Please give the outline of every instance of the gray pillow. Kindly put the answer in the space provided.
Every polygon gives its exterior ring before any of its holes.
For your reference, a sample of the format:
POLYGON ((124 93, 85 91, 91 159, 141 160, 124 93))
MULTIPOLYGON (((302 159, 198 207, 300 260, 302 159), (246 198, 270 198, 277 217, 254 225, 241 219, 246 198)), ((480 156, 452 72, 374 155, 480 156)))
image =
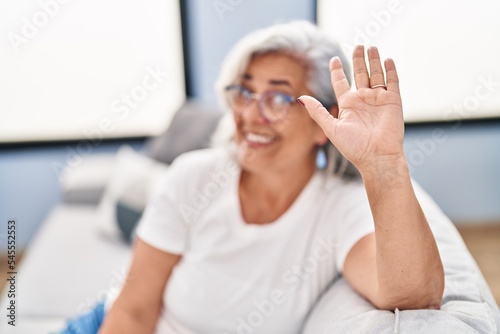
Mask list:
POLYGON ((116 208, 116 217, 118 225, 123 237, 128 243, 132 243, 135 229, 137 224, 139 220, 142 215, 143 209, 137 209, 131 206, 124 202, 118 201, 116 208))
POLYGON ((188 100, 174 116, 170 125, 165 133, 150 140, 146 145, 145 151, 148 156, 161 162, 168 164, 172 163, 175 158, 181 154, 193 150, 206 148, 210 146, 210 139, 217 126, 219 120, 223 114, 220 108, 211 103, 194 100, 188 100))

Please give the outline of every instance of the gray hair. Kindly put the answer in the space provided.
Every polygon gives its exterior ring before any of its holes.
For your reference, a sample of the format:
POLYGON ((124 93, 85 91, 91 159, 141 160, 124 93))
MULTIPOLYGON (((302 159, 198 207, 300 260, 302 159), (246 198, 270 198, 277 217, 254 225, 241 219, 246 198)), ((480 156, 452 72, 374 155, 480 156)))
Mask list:
MULTIPOLYGON (((325 35, 318 27, 307 21, 291 21, 293 22, 279 24, 250 33, 239 41, 230 52, 224 61, 215 86, 219 101, 229 111, 229 105, 226 99, 225 89, 228 85, 239 83, 249 63, 255 56, 272 53, 285 53, 305 62, 308 72, 306 85, 313 94, 327 109, 337 104, 336 98, 332 88, 329 69, 329 61, 334 56, 338 56, 345 65, 344 70, 349 83, 351 76, 349 63, 337 43, 325 35)), ((343 178, 350 179, 359 177, 359 172, 329 141, 319 149, 325 153, 327 160, 326 169, 343 178)))

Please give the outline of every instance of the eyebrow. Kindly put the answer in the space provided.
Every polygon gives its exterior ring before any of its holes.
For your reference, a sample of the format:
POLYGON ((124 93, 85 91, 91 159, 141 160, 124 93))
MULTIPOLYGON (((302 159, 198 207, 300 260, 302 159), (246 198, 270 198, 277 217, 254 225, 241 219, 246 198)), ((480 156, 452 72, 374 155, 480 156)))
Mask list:
MULTIPOLYGON (((270 81, 269 79, 269 84, 277 86, 281 85, 290 86, 291 86, 290 82, 287 80, 277 80, 271 79, 270 81)), ((252 76, 250 74, 246 73, 243 75, 243 79, 244 81, 251 80, 252 78, 252 76)))

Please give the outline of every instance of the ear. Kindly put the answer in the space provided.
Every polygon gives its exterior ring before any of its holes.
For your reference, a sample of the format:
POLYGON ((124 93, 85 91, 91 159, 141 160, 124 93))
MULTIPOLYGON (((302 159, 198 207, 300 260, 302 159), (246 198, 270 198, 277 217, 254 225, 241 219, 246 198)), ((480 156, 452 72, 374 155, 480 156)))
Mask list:
POLYGON ((323 146, 329 139, 319 125, 315 124, 316 125, 315 134, 315 138, 314 143, 319 146, 323 146))

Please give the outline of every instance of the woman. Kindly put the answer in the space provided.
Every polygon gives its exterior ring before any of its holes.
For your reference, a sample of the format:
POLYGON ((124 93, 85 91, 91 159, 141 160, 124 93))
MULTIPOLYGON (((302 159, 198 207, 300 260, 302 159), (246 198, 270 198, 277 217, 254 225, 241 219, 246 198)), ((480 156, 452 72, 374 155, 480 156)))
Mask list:
POLYGON ((232 149, 214 149, 188 153, 177 159, 171 167, 168 182, 164 184, 148 207, 138 228, 133 258, 127 280, 104 320, 100 333, 298 333, 311 307, 330 283, 342 274, 356 291, 380 309, 439 308, 444 286, 443 269, 435 241, 413 189, 403 150, 404 125, 396 69, 392 60, 385 60, 385 77, 377 49, 372 47, 367 50, 369 70, 366 65, 363 46, 356 47, 352 56, 356 89, 351 90, 342 64, 346 62, 336 44, 329 40, 313 25, 305 22, 293 22, 275 26, 250 34, 235 47, 224 64, 218 83, 218 90, 225 104, 232 112, 235 126, 232 149), (318 152, 326 153, 328 163, 325 169, 317 168, 318 152))

